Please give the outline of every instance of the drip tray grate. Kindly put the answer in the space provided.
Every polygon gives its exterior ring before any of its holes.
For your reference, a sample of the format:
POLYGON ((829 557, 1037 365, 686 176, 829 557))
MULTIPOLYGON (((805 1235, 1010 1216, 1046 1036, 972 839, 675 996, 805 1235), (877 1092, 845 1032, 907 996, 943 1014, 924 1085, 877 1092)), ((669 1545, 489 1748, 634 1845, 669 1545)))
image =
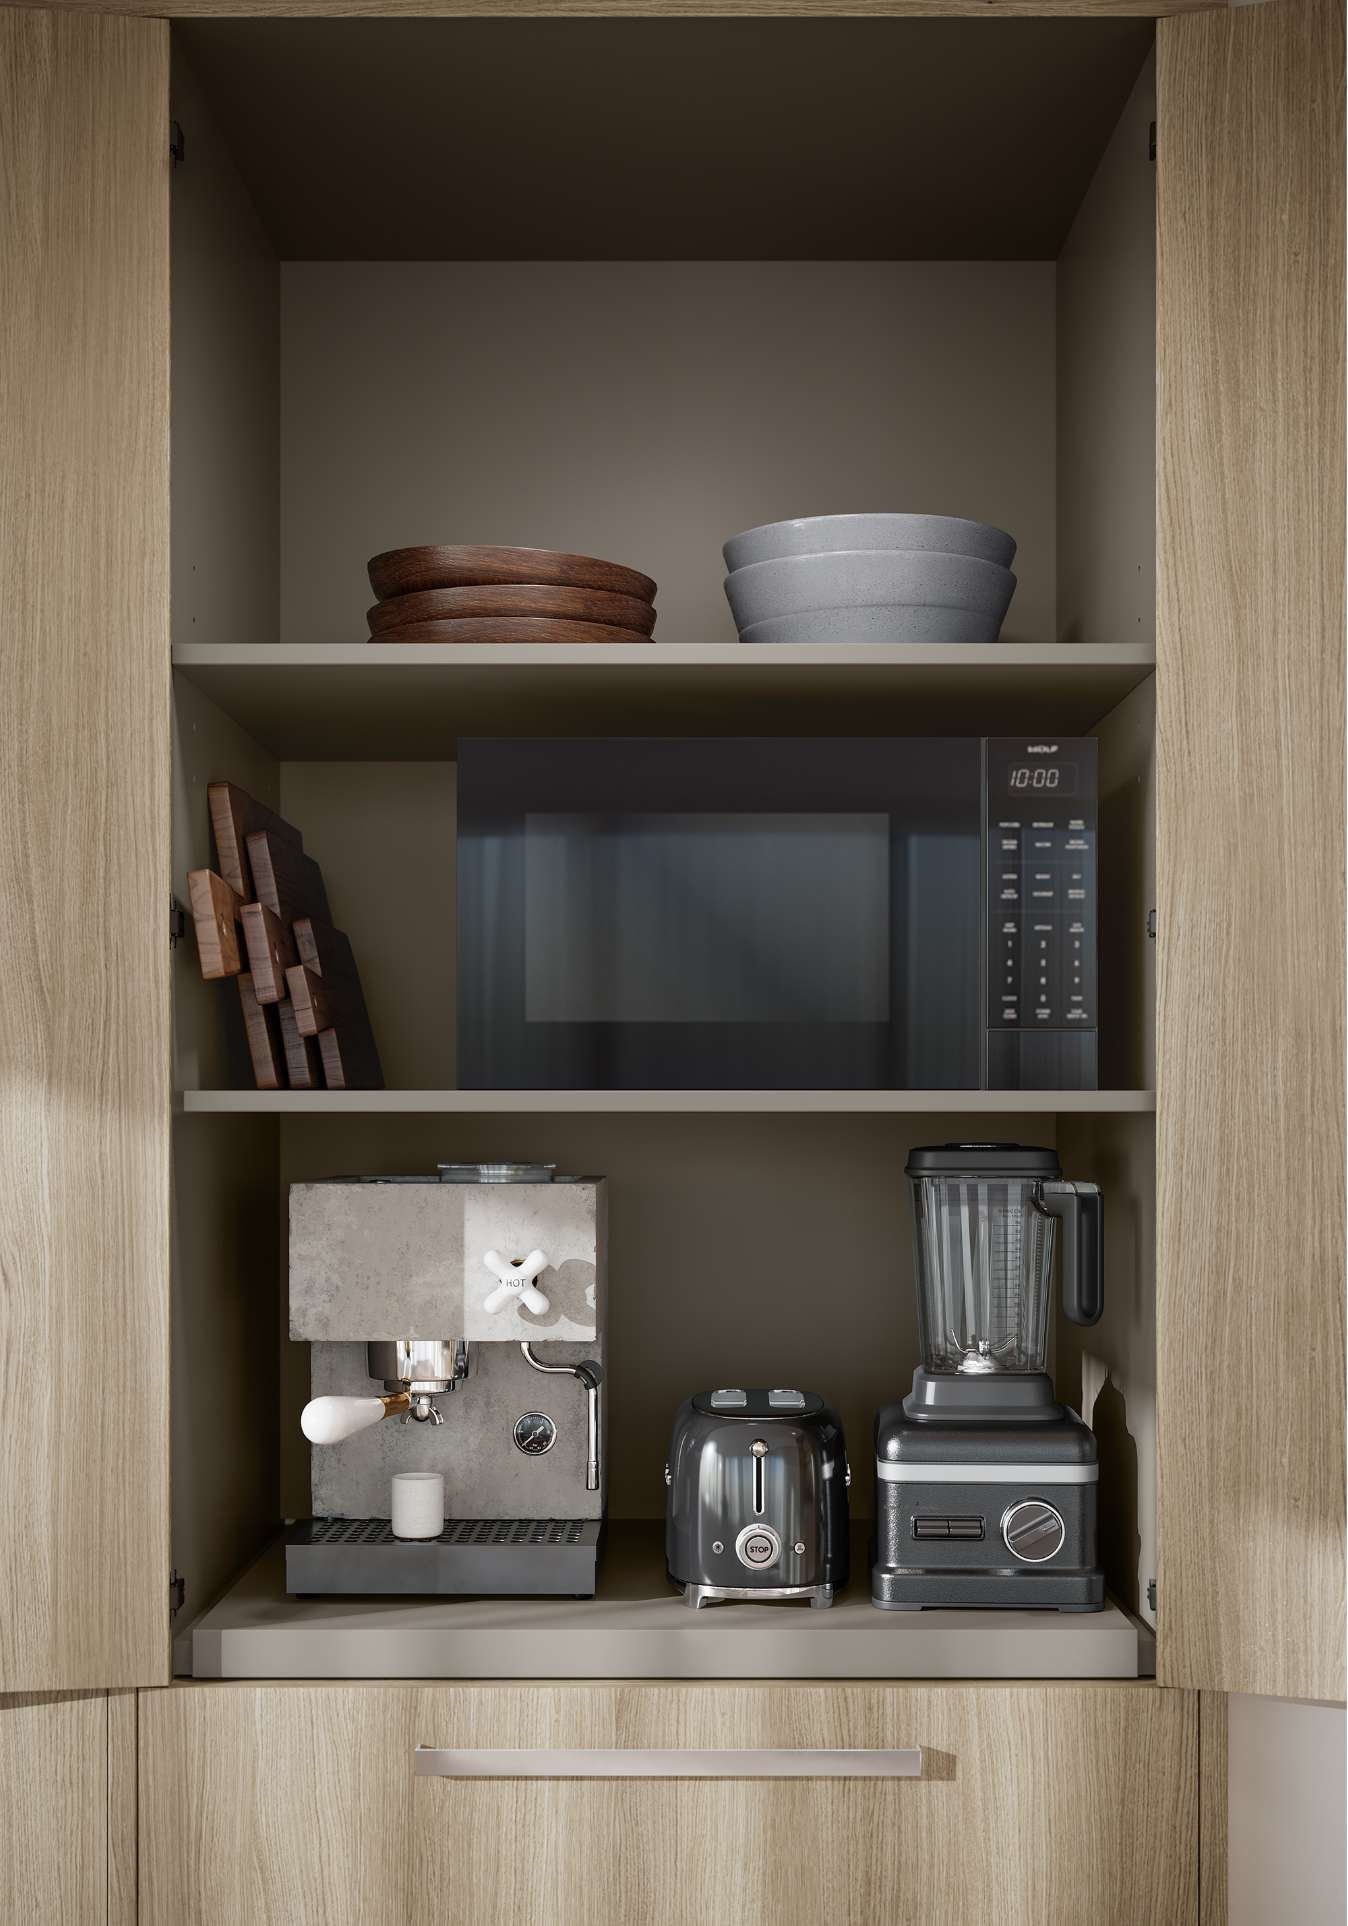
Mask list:
POLYGON ((394 1538, 389 1519, 335 1519, 316 1520, 311 1523, 307 1542, 314 1545, 385 1545, 413 1543, 451 1545, 573 1545, 582 1542, 586 1520, 448 1520, 437 1539, 409 1541, 394 1538))
POLYGON ((293 1594, 382 1595, 594 1595, 603 1527, 602 1520, 548 1519, 451 1520, 436 1539, 416 1540, 395 1539, 389 1520, 328 1518, 299 1523, 289 1529, 286 1546, 286 1589, 293 1594))

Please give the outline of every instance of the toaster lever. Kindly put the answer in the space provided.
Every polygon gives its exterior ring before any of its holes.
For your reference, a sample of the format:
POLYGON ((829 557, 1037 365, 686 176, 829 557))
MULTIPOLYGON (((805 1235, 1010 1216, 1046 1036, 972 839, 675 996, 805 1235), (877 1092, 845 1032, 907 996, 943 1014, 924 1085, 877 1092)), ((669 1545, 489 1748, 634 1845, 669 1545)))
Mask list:
POLYGON ((763 1515, 765 1500, 765 1480, 764 1463, 768 1450, 767 1442, 760 1438, 753 1441, 750 1447, 753 1459, 753 1511, 756 1516, 763 1515))

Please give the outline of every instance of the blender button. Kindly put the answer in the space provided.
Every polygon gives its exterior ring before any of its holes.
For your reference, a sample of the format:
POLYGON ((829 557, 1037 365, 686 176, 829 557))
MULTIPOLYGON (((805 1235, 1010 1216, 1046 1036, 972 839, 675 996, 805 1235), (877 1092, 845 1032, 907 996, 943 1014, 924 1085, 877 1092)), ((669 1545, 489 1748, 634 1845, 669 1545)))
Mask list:
POLYGON ((806 1548, 803 1541, 797 1541, 793 1547, 794 1553, 798 1556, 803 1556, 805 1552, 806 1548))
POLYGON ((717 1540, 712 1542, 712 1551, 716 1554, 721 1554, 724 1550, 724 1546, 723 1541, 717 1540))

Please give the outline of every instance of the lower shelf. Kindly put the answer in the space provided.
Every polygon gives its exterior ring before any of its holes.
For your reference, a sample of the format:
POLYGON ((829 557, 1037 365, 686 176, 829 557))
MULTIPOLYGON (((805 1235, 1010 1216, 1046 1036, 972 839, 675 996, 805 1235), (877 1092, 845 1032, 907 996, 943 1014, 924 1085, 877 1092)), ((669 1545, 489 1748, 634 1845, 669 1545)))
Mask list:
POLYGON ((174 1640, 177 1671, 201 1679, 997 1679, 1121 1679, 1152 1675, 1154 1646, 1150 1630, 1112 1603, 1099 1613, 980 1611, 880 1612, 869 1604, 864 1528, 854 1544, 854 1580, 827 1611, 800 1605, 721 1604, 692 1612, 666 1578, 660 1522, 612 1524, 595 1598, 295 1598, 285 1593, 283 1544, 278 1539, 225 1596, 174 1640))

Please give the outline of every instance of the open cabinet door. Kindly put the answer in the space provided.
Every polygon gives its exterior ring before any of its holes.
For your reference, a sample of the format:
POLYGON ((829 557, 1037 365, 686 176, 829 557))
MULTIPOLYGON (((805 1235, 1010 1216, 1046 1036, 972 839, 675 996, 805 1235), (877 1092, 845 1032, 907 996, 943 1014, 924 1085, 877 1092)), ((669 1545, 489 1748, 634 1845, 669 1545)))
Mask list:
POLYGON ((3 8, 0 23, 0 837, 0 1693, 163 1683, 169 1676, 168 1332, 169 1070, 168 26, 165 22, 3 8))
POLYGON ((1158 1673, 1163 1683, 1266 1695, 1338 1700, 1344 1696, 1344 18, 1342 0, 1286 0, 1158 23, 1158 1673))

